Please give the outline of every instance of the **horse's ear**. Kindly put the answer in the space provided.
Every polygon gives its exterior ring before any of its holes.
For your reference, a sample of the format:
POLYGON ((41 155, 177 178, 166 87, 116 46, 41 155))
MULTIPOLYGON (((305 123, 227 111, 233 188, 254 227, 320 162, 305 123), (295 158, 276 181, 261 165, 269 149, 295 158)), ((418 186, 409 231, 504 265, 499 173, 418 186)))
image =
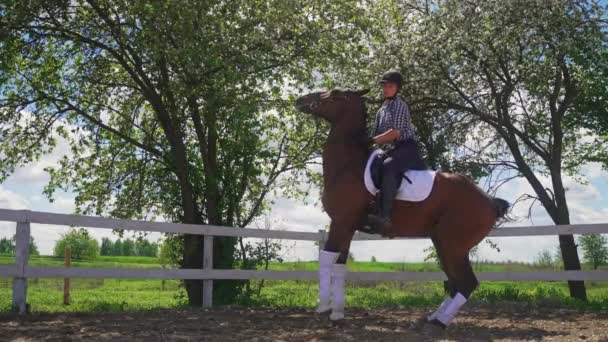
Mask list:
POLYGON ((355 90, 354 93, 360 96, 362 96, 368 93, 371 90, 368 88, 366 89, 355 90))

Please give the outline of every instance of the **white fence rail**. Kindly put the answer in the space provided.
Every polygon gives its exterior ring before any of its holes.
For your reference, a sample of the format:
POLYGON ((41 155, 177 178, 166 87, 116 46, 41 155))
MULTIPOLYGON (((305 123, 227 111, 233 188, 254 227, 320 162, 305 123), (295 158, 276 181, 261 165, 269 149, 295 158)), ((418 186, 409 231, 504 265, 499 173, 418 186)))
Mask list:
MULTIPOLYGON (((212 290, 213 280, 226 279, 261 279, 302 280, 317 279, 317 273, 308 271, 217 270, 212 268, 213 262, 212 255, 213 236, 222 236, 318 241, 320 249, 326 239, 326 231, 309 232, 276 231, 204 225, 153 222, 50 213, 25 210, 16 210, 0 209, 0 221, 16 222, 16 250, 15 265, 0 265, 0 277, 13 277, 13 306, 21 315, 27 312, 27 278, 136 278, 159 279, 196 279, 203 280, 203 306, 212 306, 212 290), (37 267, 28 266, 30 223, 95 228, 204 235, 203 269, 150 269, 37 267)), ((560 281, 575 280, 608 281, 608 271, 594 271, 524 272, 479 272, 478 279, 485 281, 560 281)), ((491 237, 540 236, 571 234, 597 234, 608 233, 608 224, 588 224, 584 225, 546 226, 501 228, 492 231, 491 237)), ((441 272, 349 272, 346 279, 358 281, 434 281, 445 280, 445 275, 441 272)), ((384 240, 381 236, 357 233, 354 241, 384 240)))

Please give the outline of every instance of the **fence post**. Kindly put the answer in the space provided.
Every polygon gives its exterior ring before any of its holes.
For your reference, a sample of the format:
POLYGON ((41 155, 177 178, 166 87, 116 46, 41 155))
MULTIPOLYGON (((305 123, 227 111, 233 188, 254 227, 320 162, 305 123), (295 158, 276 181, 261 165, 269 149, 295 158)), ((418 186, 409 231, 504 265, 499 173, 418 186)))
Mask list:
POLYGON ((320 254, 320 253, 323 249, 325 245, 327 238, 327 233, 325 229, 320 229, 318 230, 319 236, 319 256, 320 254))
POLYGON ((27 279, 25 274, 28 262, 30 234, 30 222, 18 222, 16 229, 15 263, 17 269, 18 275, 13 281, 13 311, 14 311, 21 315, 25 315, 28 311, 27 296, 27 279))
MULTIPOLYGON (((213 235, 204 235, 203 250, 204 255, 203 260, 203 270, 208 271, 213 269, 213 235)), ((203 282, 203 294, 202 292, 203 307, 212 307, 213 301, 213 279, 204 279, 203 282)))
MULTIPOLYGON (((69 305, 70 303, 70 278, 64 278, 64 305, 69 305)), ((66 247, 65 252, 65 264, 66 268, 70 268, 71 266, 71 249, 70 247, 66 247)))

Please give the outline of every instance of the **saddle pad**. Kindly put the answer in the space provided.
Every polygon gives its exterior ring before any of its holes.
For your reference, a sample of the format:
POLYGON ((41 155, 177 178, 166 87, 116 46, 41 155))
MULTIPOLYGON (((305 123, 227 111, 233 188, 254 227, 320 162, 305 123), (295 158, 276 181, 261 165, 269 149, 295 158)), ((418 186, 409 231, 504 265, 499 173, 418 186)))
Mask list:
MULTIPOLYGON (((410 170, 403 173, 412 181, 412 185, 405 179, 403 179, 396 195, 396 199, 404 201, 417 202, 424 201, 430 194, 432 190, 436 173, 434 170, 410 170)), ((369 156, 364 173, 364 183, 366 188, 372 195, 376 195, 379 190, 373 183, 371 175, 371 164, 375 157, 383 151, 376 149, 369 156)))

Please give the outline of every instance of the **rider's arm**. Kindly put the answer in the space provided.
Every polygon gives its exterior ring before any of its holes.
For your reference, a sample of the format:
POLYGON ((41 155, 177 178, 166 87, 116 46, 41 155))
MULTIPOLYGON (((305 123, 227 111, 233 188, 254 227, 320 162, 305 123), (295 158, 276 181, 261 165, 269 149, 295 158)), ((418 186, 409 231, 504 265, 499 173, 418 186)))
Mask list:
POLYGON ((383 133, 378 135, 373 138, 373 142, 376 144, 384 144, 391 143, 395 140, 400 136, 400 131, 395 129, 389 129, 389 130, 383 133))

